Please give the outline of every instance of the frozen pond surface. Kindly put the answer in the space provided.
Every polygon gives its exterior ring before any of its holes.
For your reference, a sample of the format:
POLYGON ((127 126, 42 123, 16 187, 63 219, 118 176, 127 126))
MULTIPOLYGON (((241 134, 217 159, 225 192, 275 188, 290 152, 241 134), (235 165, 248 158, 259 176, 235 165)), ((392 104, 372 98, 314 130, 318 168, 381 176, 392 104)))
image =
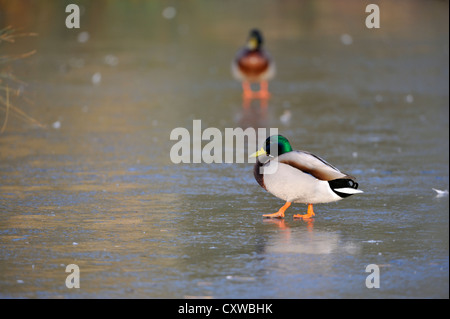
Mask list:
POLYGON ((264 2, 253 11, 255 1, 246 4, 191 2, 177 4, 175 14, 161 3, 149 2, 96 1, 84 8, 81 30, 67 30, 61 24, 65 16, 64 7, 33 1, 22 11, 13 6, 0 7, 2 25, 18 23, 39 36, 17 42, 15 49, 37 50, 36 55, 13 64, 15 74, 29 84, 23 88, 32 105, 17 96, 13 102, 49 128, 42 129, 13 117, 0 138, 0 298, 175 298, 196 297, 229 298, 449 298, 449 195, 440 196, 432 189, 449 190, 448 2, 382 3, 382 26, 378 31, 364 28, 364 6, 355 1, 346 6, 330 2, 264 2), (192 120, 201 118, 203 128, 275 127, 290 140, 294 148, 308 150, 325 158, 342 170, 355 176, 365 193, 336 203, 315 206, 316 218, 310 222, 292 220, 292 214, 306 212, 306 205, 292 205, 284 221, 264 221, 260 215, 277 211, 283 203, 259 187, 252 175, 253 164, 173 164, 170 160, 170 131, 178 126, 192 130, 192 120), (278 74, 270 86, 272 96, 265 111, 255 100, 248 108, 243 108, 240 85, 230 77, 230 60, 253 26, 259 26, 266 35, 266 46, 277 62, 278 74), (77 264, 81 271, 81 289, 68 289, 65 285, 67 264, 77 264), (380 267, 380 289, 366 289, 366 265, 375 264, 380 267))

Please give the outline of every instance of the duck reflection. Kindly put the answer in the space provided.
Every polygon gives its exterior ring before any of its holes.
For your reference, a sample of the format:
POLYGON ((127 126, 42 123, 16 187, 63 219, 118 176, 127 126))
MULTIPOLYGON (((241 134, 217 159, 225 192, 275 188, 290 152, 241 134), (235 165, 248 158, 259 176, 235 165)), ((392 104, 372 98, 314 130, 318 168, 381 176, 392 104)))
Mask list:
POLYGON ((265 220, 264 223, 273 225, 281 230, 275 232, 275 236, 270 236, 267 241, 264 250, 265 254, 277 253, 300 254, 326 255, 334 253, 357 254, 360 249, 359 245, 352 242, 346 242, 338 232, 333 232, 314 229, 314 219, 306 221, 300 220, 296 220, 292 223, 288 222, 283 219, 277 220, 265 220))
POLYGON ((237 123, 241 128, 245 129, 250 127, 255 129, 260 128, 268 128, 268 99, 258 99, 244 98, 242 101, 242 107, 240 111, 237 115, 237 123))
MULTIPOLYGON (((281 229, 288 229, 289 227, 286 223, 285 219, 267 219, 267 218, 262 221, 266 224, 273 224, 277 226, 281 229)), ((297 222, 304 223, 306 224, 306 228, 308 232, 312 232, 314 228, 314 219, 312 218, 310 219, 306 219, 304 220, 300 219, 296 219, 297 222)))

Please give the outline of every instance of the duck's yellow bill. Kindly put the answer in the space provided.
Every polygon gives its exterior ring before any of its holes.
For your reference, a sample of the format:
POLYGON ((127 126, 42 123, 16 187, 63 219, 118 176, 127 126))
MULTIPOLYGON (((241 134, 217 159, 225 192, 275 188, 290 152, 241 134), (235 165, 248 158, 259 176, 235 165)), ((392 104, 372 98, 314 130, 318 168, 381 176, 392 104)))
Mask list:
POLYGON ((266 155, 267 154, 265 150, 263 149, 265 148, 261 148, 261 149, 254 153, 249 156, 250 158, 253 157, 258 157, 262 155, 266 155))
POLYGON ((253 37, 248 40, 247 45, 248 49, 253 50, 257 48, 258 43, 256 38, 253 37))

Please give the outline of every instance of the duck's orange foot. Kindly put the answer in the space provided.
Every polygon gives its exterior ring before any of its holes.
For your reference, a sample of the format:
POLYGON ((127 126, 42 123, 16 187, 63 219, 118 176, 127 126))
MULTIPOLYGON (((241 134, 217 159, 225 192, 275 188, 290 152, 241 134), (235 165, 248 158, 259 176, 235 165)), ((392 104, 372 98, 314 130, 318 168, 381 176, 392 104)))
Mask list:
POLYGON ((268 90, 268 82, 266 81, 262 81, 260 84, 260 89, 258 93, 257 91, 257 97, 261 99, 268 99, 270 96, 270 94, 268 90))
POLYGON ((260 83, 260 90, 256 92, 253 91, 249 82, 248 81, 244 81, 243 83, 242 81, 243 94, 243 98, 246 99, 267 99, 271 96, 268 90, 268 82, 264 81, 260 83))
POLYGON ((278 212, 271 214, 264 214, 263 217, 266 218, 280 218, 280 219, 285 217, 284 211, 278 211, 278 212))
POLYGON ((252 91, 244 91, 242 97, 243 95, 244 100, 251 100, 257 98, 257 91, 256 93, 252 91))
POLYGON ((312 204, 308 204, 308 207, 307 214, 302 214, 304 215, 299 214, 295 214, 293 217, 295 218, 310 219, 314 216, 315 216, 315 214, 313 210, 313 206, 312 204))
POLYGON ((267 91, 259 91, 255 93, 255 98, 264 99, 266 99, 270 98, 270 93, 267 91))
POLYGON ((242 81, 243 94, 243 98, 246 99, 251 99, 255 98, 255 94, 252 90, 249 82, 245 81, 243 83, 242 81))
POLYGON ((265 218, 284 218, 285 214, 285 210, 291 205, 291 202, 286 202, 285 205, 280 208, 278 212, 271 214, 266 214, 262 216, 265 218))
POLYGON ((313 214, 306 214, 300 215, 302 214, 296 214, 292 216, 296 219, 310 219, 314 216, 315 216, 314 212, 313 214))

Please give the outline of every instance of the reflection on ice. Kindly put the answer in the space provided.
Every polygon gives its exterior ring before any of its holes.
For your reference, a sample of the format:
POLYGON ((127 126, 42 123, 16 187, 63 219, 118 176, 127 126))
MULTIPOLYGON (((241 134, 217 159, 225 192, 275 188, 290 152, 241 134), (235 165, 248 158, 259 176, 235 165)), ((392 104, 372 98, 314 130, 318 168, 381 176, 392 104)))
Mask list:
POLYGON ((310 224, 307 230, 301 227, 292 228, 287 227, 276 234, 276 236, 272 237, 266 248, 267 253, 300 254, 305 254, 324 255, 336 253, 341 254, 357 254, 361 248, 358 244, 351 242, 345 241, 337 232, 315 231, 310 224))

